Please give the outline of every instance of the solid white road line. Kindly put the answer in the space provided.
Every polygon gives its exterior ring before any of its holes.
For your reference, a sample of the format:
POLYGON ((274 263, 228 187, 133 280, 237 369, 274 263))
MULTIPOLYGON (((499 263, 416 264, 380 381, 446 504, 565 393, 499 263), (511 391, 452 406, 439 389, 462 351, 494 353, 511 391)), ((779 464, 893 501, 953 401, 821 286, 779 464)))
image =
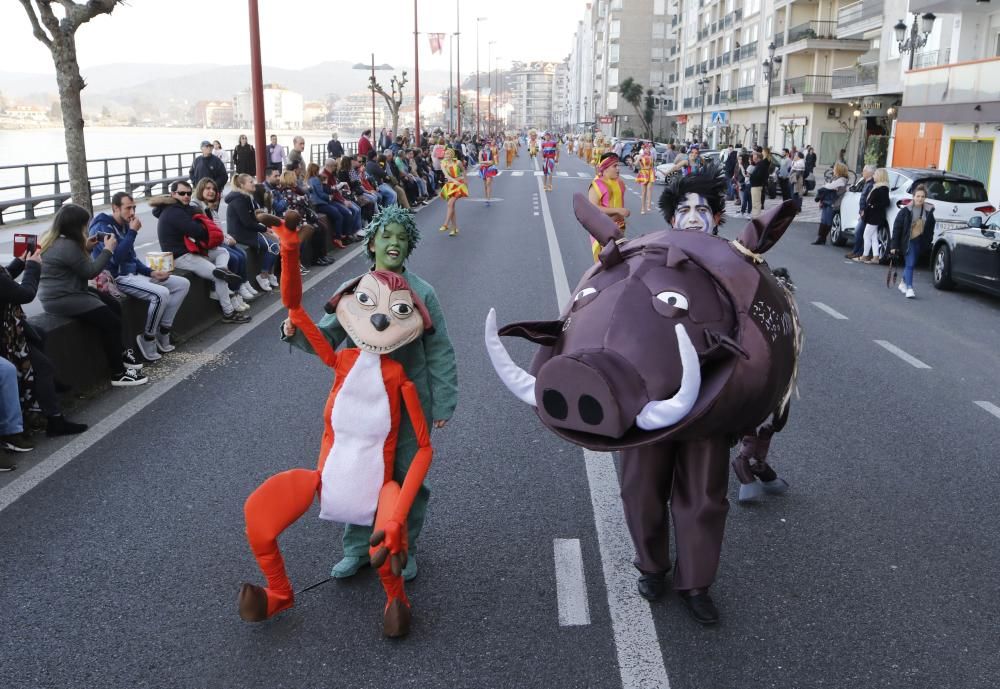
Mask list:
MULTIPOLYGON (((633 547, 626 527, 620 499, 620 488, 611 455, 583 450, 591 497, 621 679, 623 689, 669 689, 669 683, 649 604, 636 593, 635 586, 636 574, 631 562, 633 547)), ((542 193, 542 208, 557 300, 561 312, 569 302, 570 290, 562 257, 552 221, 547 197, 542 193)), ((538 179, 539 191, 543 192, 542 181, 538 179)))
POLYGON ((928 365, 887 341, 881 340, 874 340, 874 342, 896 356, 918 369, 931 369, 931 366, 928 365))
POLYGON ((831 307, 821 302, 813 301, 812 304, 819 309, 825 312, 829 315, 835 319, 840 320, 848 320, 848 317, 842 314, 831 307))
POLYGON ((638 595, 636 588, 637 573, 632 564, 633 549, 625 521, 619 491, 619 483, 611 454, 583 450, 594 516, 617 653, 618 662, 623 689, 669 688, 669 682, 649 603, 638 595))
POLYGON ((1000 419, 1000 408, 993 404, 987 401, 976 401, 975 404, 987 412, 1000 419))
MULTIPOLYGON (((218 356, 249 334, 284 307, 279 299, 258 313, 253 313, 254 319, 249 325, 229 326, 235 329, 204 350, 191 362, 180 367, 165 380, 148 384, 148 389, 107 417, 79 435, 34 467, 0 490, 0 513, 25 494, 139 413, 207 364, 214 362, 218 356)), ((335 273, 363 250, 364 246, 360 244, 338 258, 336 264, 321 271, 303 284, 304 293, 335 273)))
POLYGON ((556 538, 553 543, 558 609, 558 618, 560 626, 576 626, 589 625, 591 621, 590 617, 587 590, 579 539, 566 539, 556 538))

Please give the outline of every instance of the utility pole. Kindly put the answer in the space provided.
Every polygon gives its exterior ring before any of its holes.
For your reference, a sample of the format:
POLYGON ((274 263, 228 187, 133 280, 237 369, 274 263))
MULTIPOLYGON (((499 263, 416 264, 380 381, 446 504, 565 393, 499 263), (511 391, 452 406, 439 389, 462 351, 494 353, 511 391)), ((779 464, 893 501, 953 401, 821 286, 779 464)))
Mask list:
POLYGON ((259 23, 258 0, 249 0, 250 45, 251 51, 251 68, 252 102, 254 117, 254 132, 256 167, 258 180, 263 181, 266 175, 266 140, 261 56, 259 23))
POLYGON ((419 63, 418 15, 418 0, 414 0, 414 41, 415 63, 414 68, 415 90, 415 136, 416 146, 419 148, 421 144, 421 137, 420 114, 419 63))
POLYGON ((457 131, 458 135, 461 136, 462 130, 461 99, 460 53, 460 25, 459 4, 458 0, 456 0, 456 30, 455 34, 456 40, 456 99, 457 131))

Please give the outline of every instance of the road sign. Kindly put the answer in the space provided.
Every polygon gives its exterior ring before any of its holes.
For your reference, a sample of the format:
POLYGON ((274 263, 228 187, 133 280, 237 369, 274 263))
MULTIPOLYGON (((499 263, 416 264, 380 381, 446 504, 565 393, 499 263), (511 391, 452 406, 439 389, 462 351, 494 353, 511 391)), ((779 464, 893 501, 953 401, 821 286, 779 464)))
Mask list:
POLYGON ((677 123, 680 124, 686 124, 688 119, 688 115, 678 115, 676 119, 677 123))
POLYGON ((710 121, 711 125, 726 125, 728 122, 728 112, 722 111, 715 111, 711 113, 711 117, 710 121))
POLYGON ((599 118, 599 120, 601 124, 612 124, 614 120, 613 116, 603 116, 599 118))

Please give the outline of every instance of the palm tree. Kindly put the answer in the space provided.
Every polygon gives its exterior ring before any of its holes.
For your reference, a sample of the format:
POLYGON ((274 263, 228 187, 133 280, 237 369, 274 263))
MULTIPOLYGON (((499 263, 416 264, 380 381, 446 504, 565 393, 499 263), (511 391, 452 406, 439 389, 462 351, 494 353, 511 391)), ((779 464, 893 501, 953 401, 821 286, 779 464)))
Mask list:
POLYGON ((647 109, 650 113, 648 120, 642 110, 642 100, 644 93, 642 85, 635 81, 632 77, 628 77, 619 84, 618 90, 620 97, 633 106, 636 113, 646 132, 647 138, 652 139, 651 117, 651 108, 649 108, 650 99, 650 95, 647 95, 647 109))

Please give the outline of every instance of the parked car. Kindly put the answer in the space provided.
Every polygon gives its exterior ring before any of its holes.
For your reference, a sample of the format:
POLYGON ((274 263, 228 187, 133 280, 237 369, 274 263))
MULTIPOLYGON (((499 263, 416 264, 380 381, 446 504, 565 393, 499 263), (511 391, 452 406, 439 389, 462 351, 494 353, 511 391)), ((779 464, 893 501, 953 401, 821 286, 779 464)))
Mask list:
MULTIPOLYGON (((632 167, 634 157, 637 157, 638 147, 638 140, 629 139, 621 142, 621 151, 619 155, 619 158, 626 167, 632 167)), ((614 146, 618 146, 617 142, 614 146)))
MULTIPOLYGON (((673 173, 676 167, 676 163, 664 163, 654 167, 654 178, 657 183, 665 183, 667 176, 673 173)), ((701 157, 707 161, 712 161, 718 164, 721 153, 716 150, 700 151, 701 157)), ((686 157, 686 154, 678 154, 678 157, 686 157)))
POLYGON ((936 289, 947 290, 959 284, 1000 296, 1000 214, 994 213, 984 220, 980 215, 972 216, 964 227, 950 227, 939 233, 935 232, 931 255, 932 277, 936 289))
MULTIPOLYGON (((900 208, 911 203, 914 189, 921 184, 927 187, 929 201, 934 209, 936 234, 949 230, 966 228, 971 218, 977 217, 981 219, 995 212, 995 207, 988 201, 987 192, 982 182, 964 175, 932 169, 898 168, 887 168, 889 176, 890 204, 885 225, 880 228, 877 236, 879 257, 885 260, 888 250, 889 231, 900 208)), ((859 213, 860 193, 863 179, 859 178, 844 196, 839 213, 834 215, 830 236, 832 243, 837 246, 843 246, 854 241, 854 230, 859 213)))

